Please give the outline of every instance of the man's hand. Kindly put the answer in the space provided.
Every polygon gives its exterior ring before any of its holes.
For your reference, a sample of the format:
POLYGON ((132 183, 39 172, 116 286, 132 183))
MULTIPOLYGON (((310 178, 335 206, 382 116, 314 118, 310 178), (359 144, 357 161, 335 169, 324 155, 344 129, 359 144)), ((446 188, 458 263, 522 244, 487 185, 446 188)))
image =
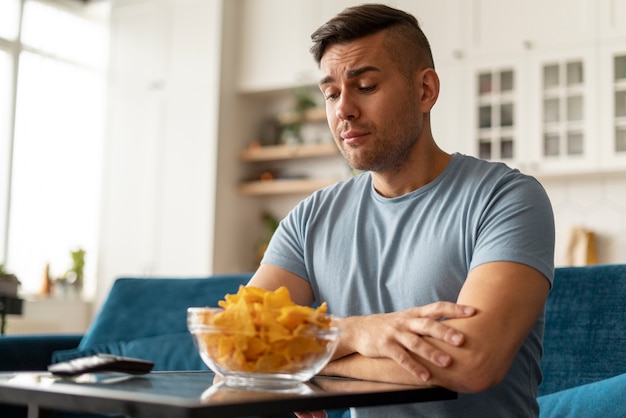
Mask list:
POLYGON ((294 414, 299 418, 327 418, 327 414, 324 410, 320 410, 318 411, 294 412, 294 414))
POLYGON ((413 375, 426 382, 430 377, 430 371, 415 360, 414 356, 422 358, 439 367, 448 367, 452 361, 452 357, 447 353, 435 347, 426 341, 423 337, 427 336, 457 347, 463 345, 465 338, 464 334, 453 328, 448 327, 442 319, 461 318, 471 317, 476 313, 476 309, 448 302, 438 302, 432 304, 387 314, 377 314, 345 318, 342 322, 341 327, 343 331, 341 342, 334 359, 355 353, 374 358, 389 358, 393 360, 413 375))

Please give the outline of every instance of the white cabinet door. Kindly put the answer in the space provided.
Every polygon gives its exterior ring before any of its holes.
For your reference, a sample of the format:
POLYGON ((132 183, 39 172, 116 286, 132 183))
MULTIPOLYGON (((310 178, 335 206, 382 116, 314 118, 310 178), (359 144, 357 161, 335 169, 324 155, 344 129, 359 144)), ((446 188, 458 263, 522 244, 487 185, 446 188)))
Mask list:
POLYGON ((601 39, 606 40, 615 40, 626 36, 626 0, 597 0, 596 3, 599 10, 599 34, 601 39))
POLYGON ((500 0, 472 0, 469 14, 471 23, 470 36, 471 43, 470 48, 474 53, 489 53, 521 51, 527 48, 540 48, 552 46, 574 45, 580 42, 592 40, 595 35, 595 16, 597 8, 595 1, 591 0, 528 0, 524 1, 500 0))
POLYGON ((270 0, 242 0, 241 5, 241 35, 239 72, 239 84, 241 92, 249 92, 284 89, 317 82, 317 72, 315 63, 309 52, 311 34, 320 24, 320 7, 316 1, 270 0))
POLYGON ((600 116, 598 141, 601 146, 601 170, 626 170, 626 40, 618 43, 605 43, 602 47, 600 53, 600 73, 599 78, 600 82, 598 90, 600 105, 598 112, 600 116))
POLYGON ((528 120, 527 91, 528 82, 527 59, 524 53, 520 56, 513 54, 498 54, 494 57, 469 60, 469 84, 471 93, 467 110, 471 122, 470 131, 471 154, 483 159, 501 161, 526 171, 528 158, 528 127, 526 121, 528 120))
POLYGON ((533 109, 529 126, 533 129, 530 134, 532 151, 531 161, 539 173, 544 174, 558 173, 563 174, 597 170, 599 145, 598 130, 598 65, 595 53, 596 49, 592 45, 587 47, 565 48, 558 51, 536 52, 531 55, 531 64, 530 68, 532 80, 529 84, 528 93, 532 100, 529 107, 533 109))
POLYGON ((464 55, 469 43, 469 21, 468 16, 470 4, 464 0, 441 0, 437 1, 421 0, 398 0, 397 7, 415 16, 429 41, 436 65, 441 62, 457 59, 464 55))

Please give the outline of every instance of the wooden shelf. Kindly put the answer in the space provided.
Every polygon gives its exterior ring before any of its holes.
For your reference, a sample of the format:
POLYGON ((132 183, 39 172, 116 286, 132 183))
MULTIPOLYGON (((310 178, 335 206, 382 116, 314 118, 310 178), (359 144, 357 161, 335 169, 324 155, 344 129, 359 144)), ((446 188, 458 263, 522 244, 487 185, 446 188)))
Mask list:
POLYGON ((319 143, 317 144, 287 145, 265 146, 250 147, 244 150, 240 155, 240 160, 248 162, 258 162, 267 161, 286 160, 298 158, 307 158, 331 156, 340 154, 335 143, 319 143))
POLYGON ((301 193, 311 193, 319 189, 335 183, 342 179, 279 179, 277 180, 253 181, 240 184, 238 189, 241 194, 252 196, 260 196, 279 195, 301 193))
POLYGON ((304 119, 300 121, 300 115, 297 113, 292 111, 280 114, 278 117, 278 122, 283 125, 286 125, 298 122, 299 121, 304 123, 325 122, 327 121, 326 116, 326 111, 323 107, 321 108, 315 108, 307 109, 304 113, 304 119))

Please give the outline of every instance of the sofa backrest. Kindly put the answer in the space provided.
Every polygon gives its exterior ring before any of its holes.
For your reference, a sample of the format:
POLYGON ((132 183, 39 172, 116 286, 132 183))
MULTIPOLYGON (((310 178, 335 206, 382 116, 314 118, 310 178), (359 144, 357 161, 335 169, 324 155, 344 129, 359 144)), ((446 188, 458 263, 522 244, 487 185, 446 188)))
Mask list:
POLYGON ((117 341, 128 341, 161 335, 187 332, 186 319, 186 308, 193 306, 217 306, 218 301, 223 299, 225 294, 236 293, 240 285, 246 285, 253 273, 241 273, 243 274, 219 275, 202 278, 120 278, 115 281, 103 305, 78 346, 82 349, 117 341))
POLYGON ((544 355, 542 359, 543 381, 539 388, 539 394, 543 395, 584 384, 597 381, 626 372, 626 265, 598 265, 581 267, 565 267, 556 269, 554 284, 547 301, 544 343, 544 355))

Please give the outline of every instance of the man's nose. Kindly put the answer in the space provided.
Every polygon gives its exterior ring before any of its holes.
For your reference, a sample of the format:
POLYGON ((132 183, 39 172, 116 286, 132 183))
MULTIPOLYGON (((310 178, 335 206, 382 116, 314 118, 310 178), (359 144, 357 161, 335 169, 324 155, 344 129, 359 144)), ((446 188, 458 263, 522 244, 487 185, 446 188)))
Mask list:
POLYGON ((358 118, 359 114, 358 107, 352 97, 344 92, 337 101, 335 110, 337 119, 342 120, 352 120, 358 118))

